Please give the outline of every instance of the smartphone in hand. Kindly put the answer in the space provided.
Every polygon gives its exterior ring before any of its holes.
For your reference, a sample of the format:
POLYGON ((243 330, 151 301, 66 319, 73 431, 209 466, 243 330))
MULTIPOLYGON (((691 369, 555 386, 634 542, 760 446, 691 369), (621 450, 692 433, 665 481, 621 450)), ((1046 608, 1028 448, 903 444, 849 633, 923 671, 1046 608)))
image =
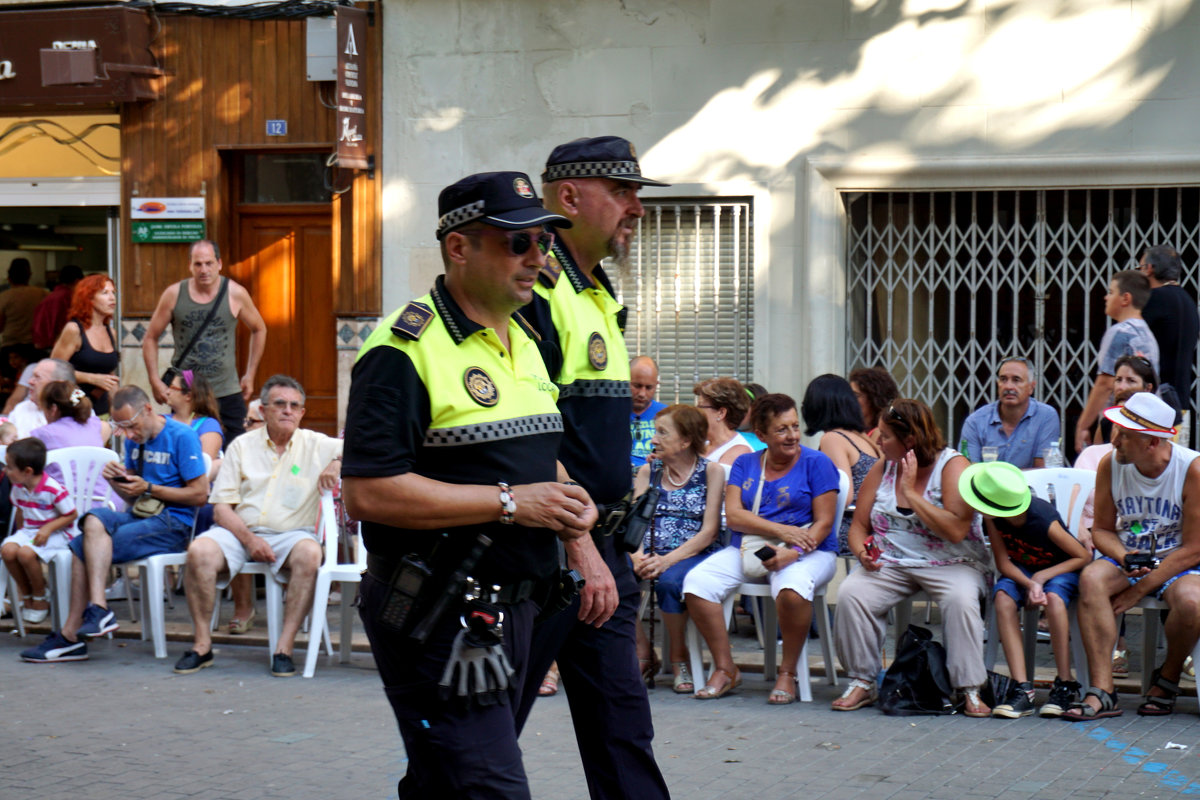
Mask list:
POLYGON ((876 544, 873 536, 868 536, 864 542, 864 546, 867 557, 873 562, 877 562, 881 556, 881 552, 879 548, 876 544))
POLYGON ((755 556, 764 562, 772 558, 776 555, 775 549, 767 545, 765 545, 753 553, 755 556))

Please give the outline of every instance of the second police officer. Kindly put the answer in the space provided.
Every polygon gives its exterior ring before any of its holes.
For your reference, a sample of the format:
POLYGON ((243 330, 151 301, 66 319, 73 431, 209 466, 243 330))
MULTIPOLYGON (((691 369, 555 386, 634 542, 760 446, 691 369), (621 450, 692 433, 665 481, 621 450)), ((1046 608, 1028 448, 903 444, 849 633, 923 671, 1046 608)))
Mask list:
POLYGON ((596 507, 555 461, 563 430, 556 395, 529 325, 514 311, 528 303, 553 236, 549 228, 570 226, 568 219, 543 209, 524 173, 500 172, 470 176, 441 191, 437 234, 445 267, 430 293, 389 316, 367 339, 354 365, 347 415, 343 473, 347 510, 362 523, 369 564, 361 586, 361 616, 408 755, 407 772, 397 787, 400 798, 529 798, 514 717, 526 673, 535 612, 559 570, 555 539, 585 538, 596 519, 596 507))
MULTIPOLYGON (((601 509, 601 517, 621 506, 632 485, 628 462, 632 440, 628 422, 632 405, 628 354, 624 342, 625 313, 600 262, 607 257, 623 263, 644 210, 638 197, 639 187, 669 185, 643 177, 632 144, 619 136, 579 139, 554 148, 542 176, 545 207, 573 222, 562 232, 541 275, 532 304, 522 312, 539 332, 550 373, 560 389, 558 401, 565 429, 559 459, 601 509)), ((670 796, 652 751, 653 728, 646 689, 638 668, 635 637, 639 590, 627 553, 601 525, 588 537, 565 542, 568 565, 581 573, 586 582, 574 605, 538 627, 517 726, 523 725, 543 675, 556 658, 570 706, 580 754, 592 798, 653 800, 670 796)))

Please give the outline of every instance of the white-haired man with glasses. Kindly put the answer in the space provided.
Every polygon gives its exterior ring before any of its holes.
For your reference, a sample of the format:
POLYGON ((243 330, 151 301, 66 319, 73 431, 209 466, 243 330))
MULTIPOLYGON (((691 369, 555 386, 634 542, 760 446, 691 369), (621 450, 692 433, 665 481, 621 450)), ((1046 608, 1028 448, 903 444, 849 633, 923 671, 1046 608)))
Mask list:
POLYGON ((1060 418, 1056 409, 1033 398, 1037 380, 1036 370, 1030 361, 1022 357, 1009 357, 1001 362, 997 377, 998 401, 981 406, 967 418, 962 427, 962 441, 966 446, 965 455, 974 463, 982 462, 985 447, 996 448, 997 460, 1010 463, 1021 469, 1044 467, 1044 453, 1061 437, 1060 418))

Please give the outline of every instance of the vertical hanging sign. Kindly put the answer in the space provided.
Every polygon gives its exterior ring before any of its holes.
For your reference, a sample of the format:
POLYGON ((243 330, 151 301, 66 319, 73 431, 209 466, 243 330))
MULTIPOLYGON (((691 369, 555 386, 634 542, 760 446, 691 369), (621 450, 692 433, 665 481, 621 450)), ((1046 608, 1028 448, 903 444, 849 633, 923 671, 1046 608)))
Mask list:
POLYGON ((339 5, 335 11, 337 37, 336 162, 340 168, 367 169, 369 165, 366 149, 365 100, 365 76, 367 36, 367 11, 339 5))

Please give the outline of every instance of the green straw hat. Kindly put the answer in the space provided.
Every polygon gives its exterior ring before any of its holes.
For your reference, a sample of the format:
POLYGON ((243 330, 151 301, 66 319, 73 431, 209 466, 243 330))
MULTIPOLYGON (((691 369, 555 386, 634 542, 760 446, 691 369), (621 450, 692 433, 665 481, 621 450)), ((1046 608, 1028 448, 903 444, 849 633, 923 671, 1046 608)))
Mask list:
POLYGON ((1022 513, 1029 507, 1031 500, 1031 491, 1021 470, 1007 462, 997 461, 973 464, 963 471, 959 481, 959 491, 964 500, 974 509, 992 516, 1004 518, 1016 516, 1022 513))

